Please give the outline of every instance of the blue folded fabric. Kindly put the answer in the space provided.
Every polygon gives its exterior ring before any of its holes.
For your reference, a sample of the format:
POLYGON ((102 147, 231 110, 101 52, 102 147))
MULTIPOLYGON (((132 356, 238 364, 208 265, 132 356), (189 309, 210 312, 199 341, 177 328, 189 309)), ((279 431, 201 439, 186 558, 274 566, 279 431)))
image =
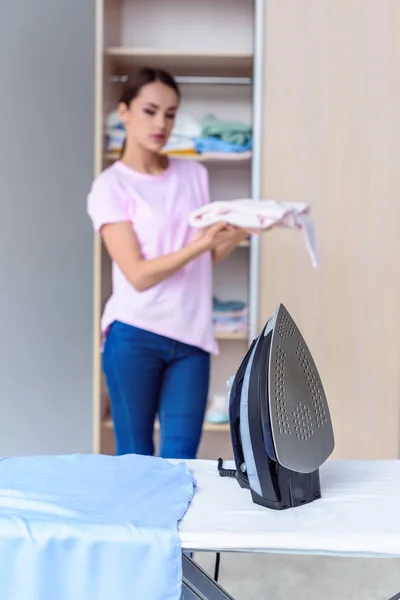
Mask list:
POLYGON ((213 312, 231 312, 240 311, 244 310, 247 306, 245 302, 234 300, 223 301, 218 299, 218 298, 213 297, 213 312))
POLYGON ((181 550, 177 528, 192 499, 195 482, 185 463, 173 465, 162 459, 132 455, 115 457, 99 455, 72 455, 0 459, 0 541, 1 597, 5 600, 123 600, 130 598, 153 600, 179 600, 181 596, 182 573, 181 550))
POLYGON ((193 138, 196 151, 200 153, 211 152, 231 153, 235 153, 244 152, 252 150, 252 143, 251 139, 247 144, 240 145, 226 142, 218 138, 214 137, 205 138, 199 137, 193 138))
POLYGON ((246 315, 239 317, 235 317, 231 316, 225 317, 221 316, 218 314, 214 315, 213 316, 213 322, 216 323, 247 323, 248 319, 246 315))

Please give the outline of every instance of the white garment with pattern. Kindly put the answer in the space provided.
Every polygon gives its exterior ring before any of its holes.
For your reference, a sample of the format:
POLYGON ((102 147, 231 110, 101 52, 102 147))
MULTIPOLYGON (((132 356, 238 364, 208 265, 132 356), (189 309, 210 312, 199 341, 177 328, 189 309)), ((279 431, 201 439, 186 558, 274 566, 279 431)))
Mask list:
POLYGON ((313 267, 317 268, 318 264, 315 236, 314 225, 309 215, 309 205, 301 203, 278 202, 274 200, 263 200, 257 201, 249 199, 240 199, 229 201, 215 201, 191 213, 190 218, 190 225, 195 228, 204 228, 222 221, 232 225, 248 229, 254 229, 267 230, 273 227, 278 226, 301 229, 304 235, 306 245, 313 267))

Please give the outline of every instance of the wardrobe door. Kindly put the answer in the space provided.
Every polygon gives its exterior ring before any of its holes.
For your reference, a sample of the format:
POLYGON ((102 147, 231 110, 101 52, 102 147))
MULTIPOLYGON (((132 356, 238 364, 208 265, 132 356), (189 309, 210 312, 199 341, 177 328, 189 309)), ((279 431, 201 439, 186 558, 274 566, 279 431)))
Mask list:
POLYGON ((283 302, 301 328, 319 367, 333 415, 336 438, 336 458, 367 459, 397 458, 399 453, 400 279, 400 168, 400 3, 371 0, 307 0, 307 6, 293 0, 268 0, 266 13, 265 62, 263 197, 310 203, 322 262, 318 270, 312 269, 300 232, 278 229, 262 238, 261 303, 260 327, 278 302, 283 302))
POLYGON ((86 211, 86 196, 93 177, 95 0, 81 0, 28 2, 21 0, 0 3, 0 131, 0 245, 0 455, 47 453, 91 452, 92 448, 92 362, 93 233, 86 211))

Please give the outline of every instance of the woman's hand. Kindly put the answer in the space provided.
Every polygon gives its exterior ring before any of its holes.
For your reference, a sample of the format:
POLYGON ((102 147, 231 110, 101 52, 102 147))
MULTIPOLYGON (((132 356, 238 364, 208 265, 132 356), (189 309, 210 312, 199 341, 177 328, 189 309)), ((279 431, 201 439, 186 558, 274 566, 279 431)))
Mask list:
POLYGON ((230 239, 232 235, 232 226, 222 222, 219 222, 206 228, 201 229, 196 232, 193 237, 191 243, 197 247, 202 248, 203 251, 213 250, 218 245, 230 239))
POLYGON ((250 235, 257 235, 261 231, 257 229, 245 229, 221 222, 198 231, 193 238, 192 243, 198 247, 201 245, 204 250, 211 250, 213 253, 213 261, 216 262, 226 259, 240 244, 245 239, 250 235))
POLYGON ((249 237, 249 235, 258 235, 261 230, 239 228, 229 225, 226 230, 222 232, 217 244, 213 247, 213 261, 218 262, 227 258, 240 244, 243 241, 249 237))

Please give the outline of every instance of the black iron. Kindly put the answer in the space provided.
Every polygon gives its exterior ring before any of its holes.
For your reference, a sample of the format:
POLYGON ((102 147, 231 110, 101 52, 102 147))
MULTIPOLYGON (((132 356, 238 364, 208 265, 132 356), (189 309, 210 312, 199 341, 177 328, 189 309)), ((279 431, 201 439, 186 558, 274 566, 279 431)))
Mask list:
POLYGON ((296 325, 284 306, 280 305, 269 320, 258 338, 252 343, 235 376, 230 393, 230 429, 236 470, 223 468, 222 458, 217 465, 221 476, 235 476, 241 486, 250 490, 254 503, 273 509, 280 510, 303 505, 321 497, 319 468, 334 449, 334 440, 329 411, 321 381, 310 353, 296 325))

